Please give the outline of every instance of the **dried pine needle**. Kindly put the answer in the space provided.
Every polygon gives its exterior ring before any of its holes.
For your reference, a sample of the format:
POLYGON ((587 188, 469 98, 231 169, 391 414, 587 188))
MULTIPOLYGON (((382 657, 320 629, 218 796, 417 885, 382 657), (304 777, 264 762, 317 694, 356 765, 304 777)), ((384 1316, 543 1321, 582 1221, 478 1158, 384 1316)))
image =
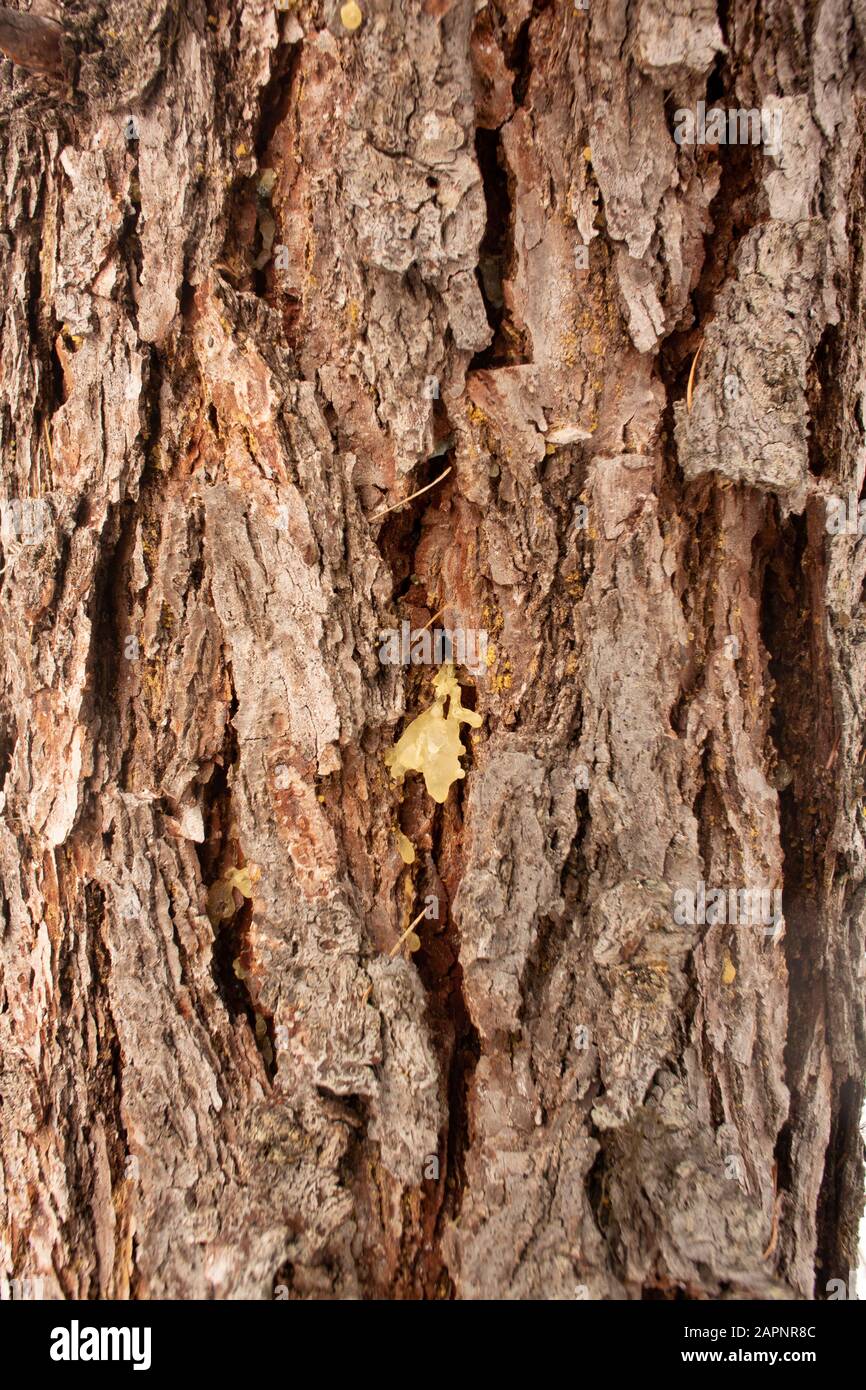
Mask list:
POLYGON ((691 413, 692 407, 694 381, 697 364, 704 344, 703 339, 696 352, 692 362, 687 387, 687 393, 686 400, 688 413, 691 413))
POLYGON ((424 626, 420 631, 425 631, 441 616, 444 611, 444 607, 439 609, 424 626))
POLYGON ((436 485, 444 479, 452 470, 452 466, 448 466, 442 474, 424 487, 415 492, 408 497, 374 514, 370 519, 375 520, 387 514, 404 506, 436 485))
MULTIPOLYGON (((425 914, 426 910, 425 907, 409 925, 389 953, 389 959, 396 956, 406 940, 413 934, 415 926, 421 921, 425 914)), ((420 947, 420 941, 416 936, 417 946, 410 944, 411 949, 416 950, 420 947)))

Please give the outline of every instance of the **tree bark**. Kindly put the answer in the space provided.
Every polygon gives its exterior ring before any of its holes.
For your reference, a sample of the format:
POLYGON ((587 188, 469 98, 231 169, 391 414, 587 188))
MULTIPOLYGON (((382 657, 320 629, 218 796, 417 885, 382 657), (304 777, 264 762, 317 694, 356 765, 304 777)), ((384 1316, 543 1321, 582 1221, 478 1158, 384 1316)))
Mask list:
POLYGON ((866 539, 826 525, 833 497, 857 503, 864 480, 864 0, 587 0, 358 0, 358 7, 261 0, 75 0, 36 8, 75 61, 1 64, 2 670, 0 674, 0 1163, 3 1175, 0 1276, 41 1279, 47 1296, 73 1298, 813 1298, 854 1265, 863 1182, 864 753, 866 539), (464 705, 482 720, 459 725, 465 774, 436 802, 416 771, 396 781, 384 757, 433 699, 437 665, 383 663, 383 635, 403 625, 487 633, 486 660, 455 666, 464 705), (677 919, 677 893, 782 890, 783 916, 771 924, 677 919), (678 111, 762 109, 778 141, 677 143, 678 111))

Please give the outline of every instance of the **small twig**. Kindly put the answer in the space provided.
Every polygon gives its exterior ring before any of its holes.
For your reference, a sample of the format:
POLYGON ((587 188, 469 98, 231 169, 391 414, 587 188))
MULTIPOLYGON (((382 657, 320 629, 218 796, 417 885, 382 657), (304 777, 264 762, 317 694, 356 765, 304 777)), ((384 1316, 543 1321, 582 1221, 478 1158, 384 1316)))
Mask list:
POLYGON ((452 466, 448 466, 440 476, 424 487, 420 489, 406 498, 374 514, 370 519, 375 520, 387 514, 404 506, 433 487, 444 479, 452 470, 452 466))
POLYGON ((54 458, 47 418, 43 417, 43 436, 50 467, 52 485, 54 478, 54 458))
POLYGON ((420 631, 426 631, 441 615, 444 611, 444 606, 438 610, 424 626, 420 631))
POLYGON ((389 958, 396 956, 402 945, 413 929, 424 916, 426 911, 425 907, 410 924, 403 933, 398 941, 389 953, 389 958))
POLYGON ((704 344, 702 340, 696 352, 692 362, 688 380, 686 400, 688 413, 691 413, 692 407, 694 381, 697 363, 701 353, 704 344))

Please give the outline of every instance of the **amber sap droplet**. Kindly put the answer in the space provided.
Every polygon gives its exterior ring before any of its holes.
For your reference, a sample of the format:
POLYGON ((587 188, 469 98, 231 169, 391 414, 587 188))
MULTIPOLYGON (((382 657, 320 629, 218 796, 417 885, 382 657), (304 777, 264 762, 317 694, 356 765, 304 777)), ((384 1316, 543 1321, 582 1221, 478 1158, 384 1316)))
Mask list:
POLYGON ((343 26, 350 31, 354 31, 358 29, 362 22, 363 16, 361 9, 355 0, 348 0, 348 2, 341 7, 340 15, 343 26))

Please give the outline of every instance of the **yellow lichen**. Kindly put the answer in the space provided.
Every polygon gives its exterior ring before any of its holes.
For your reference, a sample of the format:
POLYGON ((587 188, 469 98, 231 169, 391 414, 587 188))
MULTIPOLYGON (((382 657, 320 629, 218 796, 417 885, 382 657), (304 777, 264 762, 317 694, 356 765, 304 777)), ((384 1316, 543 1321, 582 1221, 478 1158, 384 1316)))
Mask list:
POLYGON ((427 791, 438 804, 444 803, 452 784, 466 775, 459 760, 466 750, 461 742, 460 725, 465 722, 475 729, 483 722, 480 715, 463 707, 461 690, 451 664, 445 664, 434 678, 435 703, 412 721, 396 744, 385 756, 384 760, 393 780, 401 783, 407 771, 417 771, 423 774, 427 791), (445 703, 450 707, 445 715, 445 703))

